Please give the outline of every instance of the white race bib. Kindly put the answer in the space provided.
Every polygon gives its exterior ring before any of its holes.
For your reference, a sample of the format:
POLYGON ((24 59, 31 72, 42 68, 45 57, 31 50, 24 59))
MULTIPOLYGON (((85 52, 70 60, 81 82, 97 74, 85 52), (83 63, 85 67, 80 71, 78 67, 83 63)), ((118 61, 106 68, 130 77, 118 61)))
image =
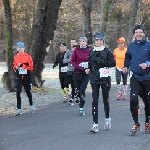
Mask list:
POLYGON ((84 69, 88 68, 88 62, 83 62, 78 65, 84 68, 84 69))
POLYGON ((63 67, 61 67, 61 72, 67 72, 67 66, 63 67))
POLYGON ((27 74, 27 69, 25 69, 21 67, 19 69, 19 74, 27 74))
POLYGON ((99 69, 100 75, 100 79, 102 77, 106 77, 110 76, 110 72, 109 69, 105 68, 101 68, 99 69))
POLYGON ((129 78, 131 78, 133 74, 132 70, 131 72, 130 70, 130 74, 129 78))
POLYGON ((122 68, 117 67, 118 70, 121 71, 122 71, 122 68))

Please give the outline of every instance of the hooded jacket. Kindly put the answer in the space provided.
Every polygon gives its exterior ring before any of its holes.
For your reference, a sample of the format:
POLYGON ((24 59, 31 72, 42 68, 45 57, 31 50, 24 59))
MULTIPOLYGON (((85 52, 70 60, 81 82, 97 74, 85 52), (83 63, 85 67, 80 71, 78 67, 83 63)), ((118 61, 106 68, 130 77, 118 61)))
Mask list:
POLYGON ((88 66, 91 72, 90 75, 90 82, 93 83, 102 84, 106 84, 110 83, 110 76, 108 77, 101 77, 100 79, 100 74, 99 70, 100 68, 109 67, 107 68, 111 67, 115 67, 115 62, 113 54, 108 48, 104 47, 105 48, 101 51, 93 51, 93 48, 90 52, 90 54, 88 60, 88 66))
POLYGON ((137 42, 135 39, 135 42, 130 43, 127 50, 125 57, 124 66, 125 67, 129 68, 130 66, 130 71, 134 72, 132 76, 136 78, 137 80, 141 81, 146 80, 150 80, 150 67, 145 68, 147 69, 142 69, 139 65, 139 64, 146 63, 146 61, 150 61, 150 42, 145 39, 147 38, 144 38, 141 42, 137 42))

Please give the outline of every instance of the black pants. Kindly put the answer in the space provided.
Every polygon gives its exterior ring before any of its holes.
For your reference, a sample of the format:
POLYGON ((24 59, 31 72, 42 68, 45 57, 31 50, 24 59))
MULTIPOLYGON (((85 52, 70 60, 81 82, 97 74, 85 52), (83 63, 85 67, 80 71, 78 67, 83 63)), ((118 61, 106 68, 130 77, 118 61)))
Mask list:
POLYGON ((102 85, 93 83, 91 84, 92 90, 92 95, 93 99, 92 104, 92 108, 93 122, 97 124, 98 124, 98 109, 99 95, 99 91, 101 85, 102 92, 103 100, 105 115, 106 118, 109 118, 109 113, 110 109, 109 102, 109 98, 110 84, 100 84, 102 85))
POLYGON ((27 78, 29 79, 22 79, 24 80, 20 79, 17 79, 16 81, 17 87, 16 85, 17 89, 16 93, 17 101, 17 108, 20 109, 21 109, 21 96, 20 95, 22 91, 22 86, 24 86, 24 88, 28 98, 29 98, 29 105, 33 105, 32 97, 31 90, 32 85, 31 80, 31 78, 27 78))
POLYGON ((121 80, 121 76, 122 78, 123 85, 127 85, 127 81, 128 73, 124 73, 121 71, 119 71, 116 67, 116 73, 115 71, 116 79, 116 83, 119 84, 120 84, 121 80))
POLYGON ((71 85, 71 98, 74 99, 75 97, 75 88, 73 76, 73 72, 72 74, 66 76, 66 80, 68 80, 66 82, 71 85))
POLYGON ((138 104, 137 103, 138 95, 140 88, 140 86, 143 92, 143 98, 145 105, 145 122, 147 122, 148 124, 150 117, 150 80, 140 81, 137 80, 133 77, 131 77, 130 80, 130 90, 131 88, 130 95, 130 110, 132 114, 133 119, 136 125, 137 123, 138 125, 138 106, 137 108, 138 104))
POLYGON ((79 95, 80 100, 79 107, 82 108, 84 107, 85 101, 85 93, 89 80, 89 75, 87 74, 74 74, 74 79, 75 91, 77 95, 79 95))
POLYGON ((68 88, 69 88, 69 86, 67 82, 66 81, 67 72, 59 72, 59 79, 61 87, 61 89, 68 88))

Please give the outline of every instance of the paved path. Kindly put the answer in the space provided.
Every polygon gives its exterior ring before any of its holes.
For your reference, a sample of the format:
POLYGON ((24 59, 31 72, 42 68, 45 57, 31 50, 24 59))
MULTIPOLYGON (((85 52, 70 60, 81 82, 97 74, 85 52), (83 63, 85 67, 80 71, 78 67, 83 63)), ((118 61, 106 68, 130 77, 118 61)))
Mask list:
MULTIPOLYGON (((89 92, 87 96, 85 107, 86 116, 78 116, 78 105, 70 106, 66 104, 60 102, 52 104, 43 109, 37 111, 33 114, 25 113, 20 116, 12 116, 0 117, 0 150, 150 150, 150 135, 144 134, 142 130, 137 136, 130 136, 130 130, 133 124, 133 122, 129 108, 129 100, 123 101, 116 101, 115 98, 116 88, 112 87, 110 94, 110 102, 111 110, 110 115, 112 119, 112 126, 111 130, 107 131, 103 131, 104 119, 104 114, 102 100, 100 94, 99 113, 99 132, 95 134, 90 134, 89 130, 92 126, 91 101, 91 93, 89 92)), ((143 105, 140 100, 141 114, 139 120, 141 124, 141 128, 144 129, 144 114, 143 105)))

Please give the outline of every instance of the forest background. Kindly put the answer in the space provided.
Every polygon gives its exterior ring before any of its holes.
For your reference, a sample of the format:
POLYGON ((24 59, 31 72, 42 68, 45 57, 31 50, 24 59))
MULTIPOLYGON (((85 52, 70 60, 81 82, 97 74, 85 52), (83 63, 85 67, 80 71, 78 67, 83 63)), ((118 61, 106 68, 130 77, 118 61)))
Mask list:
MULTIPOLYGON (((10 56, 10 49, 16 51, 15 50, 16 42, 21 41, 25 43, 27 51, 32 55, 35 64, 35 68, 33 72, 34 80, 33 78, 34 83, 38 84, 42 83, 41 76, 42 71, 44 67, 43 60, 48 63, 54 62, 55 57, 59 50, 59 42, 66 42, 68 47, 70 46, 70 41, 72 38, 78 40, 80 36, 87 36, 89 40, 89 44, 92 44, 93 37, 94 33, 99 32, 104 32, 106 40, 105 41, 106 43, 113 52, 116 46, 116 40, 122 36, 126 38, 127 44, 131 41, 133 34, 132 30, 135 24, 141 24, 145 26, 146 30, 146 36, 149 37, 150 35, 150 0, 24 0, 0 0, 0 61, 11 61, 8 63, 9 81, 11 81, 13 74, 11 70, 10 64, 12 64, 12 60, 11 60, 6 57, 10 56), (6 9, 7 4, 10 4, 11 11, 12 29, 10 23, 10 27, 12 30, 12 47, 10 48, 8 46, 8 39, 7 41, 8 33, 9 25, 4 23, 9 20, 5 18, 9 13, 9 8, 6 9)), ((13 85, 15 83, 10 83, 13 85)))

